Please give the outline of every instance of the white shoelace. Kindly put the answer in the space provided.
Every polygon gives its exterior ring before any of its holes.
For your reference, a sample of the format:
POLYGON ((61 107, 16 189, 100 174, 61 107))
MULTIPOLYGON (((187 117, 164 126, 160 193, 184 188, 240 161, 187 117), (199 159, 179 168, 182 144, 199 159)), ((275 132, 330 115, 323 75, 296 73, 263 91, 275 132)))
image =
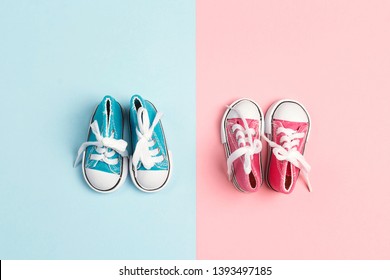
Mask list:
POLYGON ((116 165, 118 162, 118 158, 111 158, 117 153, 123 157, 127 157, 128 153, 126 149, 127 145, 127 142, 121 139, 115 139, 113 134, 109 137, 103 137, 100 132, 99 126, 96 120, 90 125, 92 131, 96 138, 96 141, 89 141, 85 142, 80 146, 76 160, 73 166, 75 166, 81 161, 81 157, 86 148, 90 146, 96 146, 96 152, 99 154, 91 154, 89 159, 96 161, 93 167, 95 167, 99 161, 102 161, 109 165, 116 165), (112 151, 108 151, 109 148, 112 151))
POLYGON ((152 124, 151 126, 150 123, 149 116, 146 108, 140 107, 137 112, 137 117, 138 125, 136 128, 136 133, 138 137, 138 141, 135 148, 132 158, 132 163, 135 168, 135 174, 137 171, 137 166, 140 161, 144 167, 149 170, 157 163, 162 162, 164 159, 163 155, 157 155, 161 152, 159 148, 149 149, 157 143, 152 138, 153 133, 156 126, 162 117, 162 113, 157 112, 152 124))
POLYGON ((253 139, 253 137, 256 133, 254 129, 249 127, 247 121, 243 117, 239 111, 229 106, 226 106, 231 109, 235 111, 243 122, 244 126, 242 126, 239 124, 234 124, 232 127, 232 132, 235 133, 236 140, 239 148, 234 151, 227 159, 227 172, 230 181, 232 178, 232 168, 233 162, 240 158, 242 156, 244 156, 244 160, 243 164, 245 173, 248 174, 252 171, 251 166, 251 160, 253 159, 253 155, 261 152, 262 148, 262 142, 258 139, 253 139))
POLYGON ((279 127, 276 131, 277 136, 281 133, 285 134, 280 139, 282 146, 277 144, 269 139, 264 135, 263 136, 267 142, 273 149, 273 153, 277 159, 281 161, 285 160, 289 162, 301 170, 309 191, 312 192, 311 185, 309 179, 308 174, 311 168, 307 162, 302 154, 296 149, 299 144, 301 139, 305 137, 305 133, 299 133, 292 129, 281 127, 279 127))

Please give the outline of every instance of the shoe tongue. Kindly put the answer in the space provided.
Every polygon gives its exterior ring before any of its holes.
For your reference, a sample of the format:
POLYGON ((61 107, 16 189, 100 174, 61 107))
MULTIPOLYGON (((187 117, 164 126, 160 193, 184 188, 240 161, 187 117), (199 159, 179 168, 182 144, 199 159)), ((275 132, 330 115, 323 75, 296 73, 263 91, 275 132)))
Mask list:
POLYGON ((286 168, 286 176, 291 176, 291 164, 288 162, 287 161, 286 168))
POLYGON ((148 115, 146 110, 143 110, 141 113, 141 122, 148 126, 149 126, 149 120, 148 115))

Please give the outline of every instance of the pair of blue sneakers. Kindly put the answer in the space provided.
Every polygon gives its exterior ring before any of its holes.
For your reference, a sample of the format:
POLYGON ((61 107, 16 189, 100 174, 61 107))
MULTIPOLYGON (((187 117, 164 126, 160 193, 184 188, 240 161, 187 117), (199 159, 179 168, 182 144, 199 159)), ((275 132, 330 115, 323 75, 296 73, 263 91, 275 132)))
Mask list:
POLYGON ((91 119, 87 141, 79 148, 75 166, 82 160, 82 170, 86 182, 94 191, 105 193, 111 192, 119 188, 125 181, 129 172, 135 186, 144 192, 154 192, 162 189, 168 182, 171 171, 171 157, 167 147, 166 140, 161 121, 162 114, 158 112, 152 103, 138 95, 133 95, 130 101, 130 112, 129 116, 130 130, 130 157, 127 148, 127 142, 123 140, 124 132, 123 110, 120 104, 111 96, 105 96, 96 109, 91 119))

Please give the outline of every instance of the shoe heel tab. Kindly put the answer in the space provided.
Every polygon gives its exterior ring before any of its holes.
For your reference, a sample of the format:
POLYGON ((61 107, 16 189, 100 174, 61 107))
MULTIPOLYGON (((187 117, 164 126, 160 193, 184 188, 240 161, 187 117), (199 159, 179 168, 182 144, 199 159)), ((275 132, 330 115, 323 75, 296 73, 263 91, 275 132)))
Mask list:
POLYGON ((111 95, 107 95, 103 97, 102 101, 105 102, 108 100, 112 102, 116 102, 115 103, 117 102, 114 97, 110 96, 111 95))
POLYGON ((130 100, 130 108, 134 108, 136 112, 140 107, 145 107, 145 103, 144 99, 141 96, 136 94, 137 95, 133 95, 130 100))
POLYGON ((132 96, 130 100, 130 103, 132 103, 137 99, 141 101, 142 103, 144 100, 139 94, 136 94, 132 95, 132 96))

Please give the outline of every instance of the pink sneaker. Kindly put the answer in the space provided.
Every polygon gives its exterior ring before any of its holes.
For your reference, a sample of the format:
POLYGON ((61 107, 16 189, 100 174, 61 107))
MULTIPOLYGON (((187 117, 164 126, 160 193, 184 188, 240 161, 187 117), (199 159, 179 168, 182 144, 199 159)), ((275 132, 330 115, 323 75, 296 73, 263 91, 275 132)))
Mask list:
POLYGON ((312 191, 308 177, 308 173, 310 170, 310 166, 306 161, 303 155, 306 143, 309 137, 310 123, 310 116, 304 107, 298 102, 291 100, 280 100, 272 105, 266 113, 265 122, 265 132, 267 137, 264 137, 270 146, 268 150, 268 170, 266 173, 267 182, 270 187, 276 191, 287 194, 292 192, 301 171, 307 184, 309 191, 312 191))
POLYGON ((227 172, 229 178, 237 189, 243 192, 255 192, 262 185, 261 156, 262 144, 260 138, 264 128, 263 121, 263 113, 259 106, 254 101, 247 99, 240 99, 230 105, 224 114, 221 125, 221 140, 224 145, 227 159, 227 172))

